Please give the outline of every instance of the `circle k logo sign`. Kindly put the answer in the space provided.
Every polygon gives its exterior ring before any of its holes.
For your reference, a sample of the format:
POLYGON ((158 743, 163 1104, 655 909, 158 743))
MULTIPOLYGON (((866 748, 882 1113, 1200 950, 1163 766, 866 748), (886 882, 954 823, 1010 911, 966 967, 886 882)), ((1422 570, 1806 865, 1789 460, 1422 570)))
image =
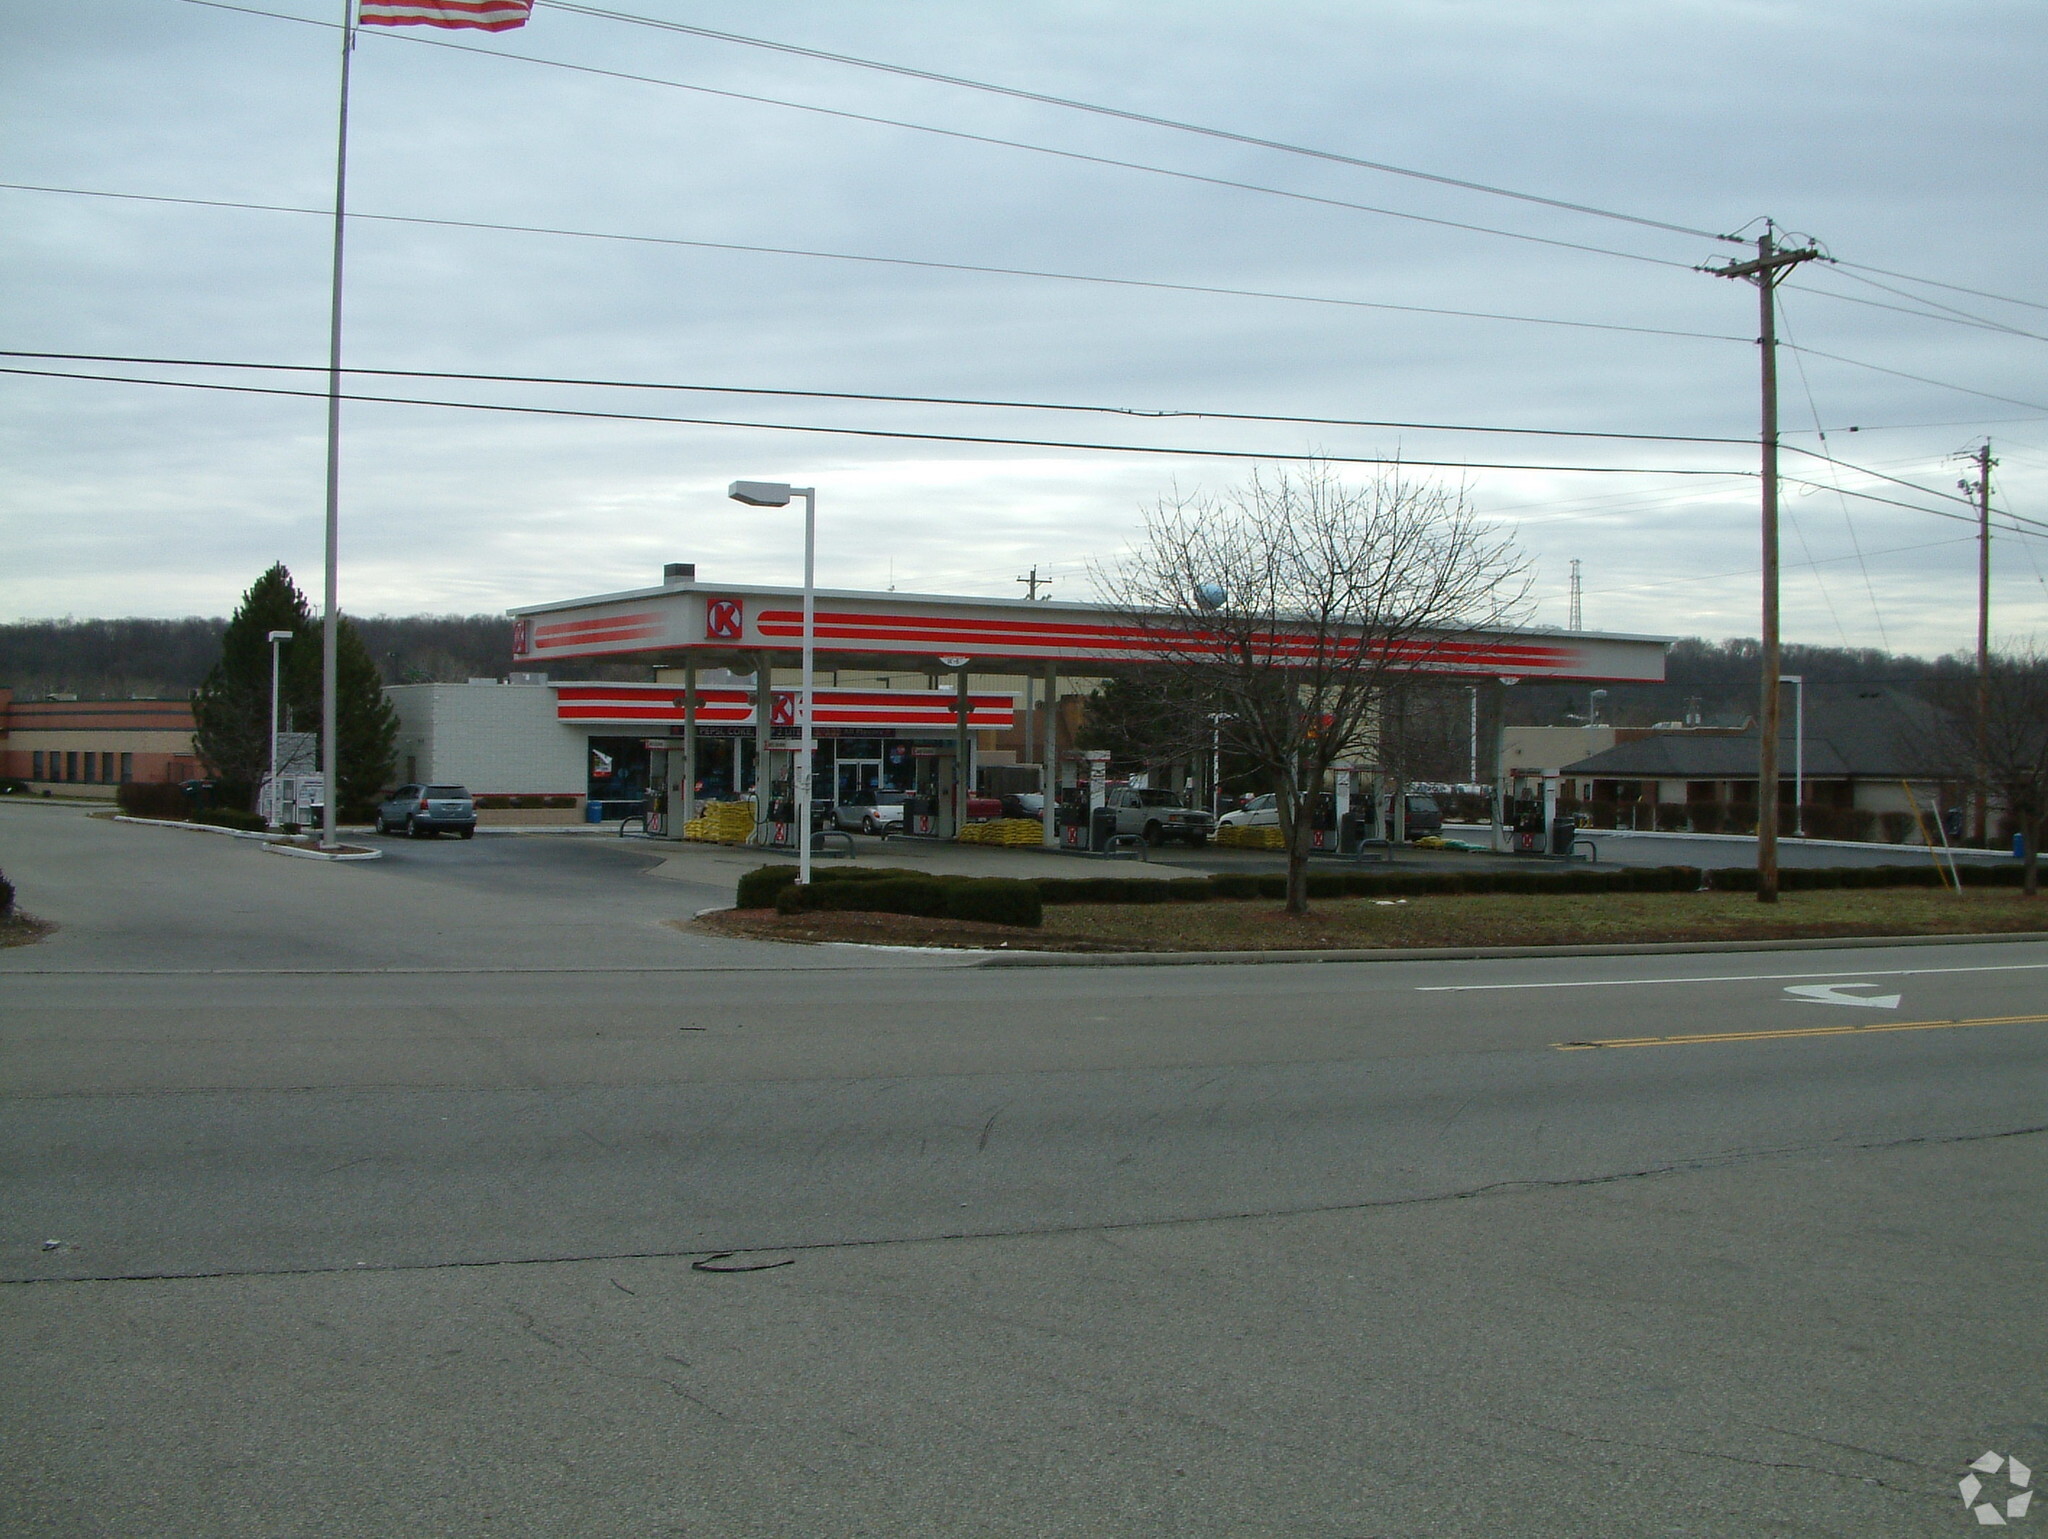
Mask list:
POLYGON ((715 599, 708 602, 706 608, 706 639, 741 639, 743 635, 743 612, 741 600, 733 599, 715 599))

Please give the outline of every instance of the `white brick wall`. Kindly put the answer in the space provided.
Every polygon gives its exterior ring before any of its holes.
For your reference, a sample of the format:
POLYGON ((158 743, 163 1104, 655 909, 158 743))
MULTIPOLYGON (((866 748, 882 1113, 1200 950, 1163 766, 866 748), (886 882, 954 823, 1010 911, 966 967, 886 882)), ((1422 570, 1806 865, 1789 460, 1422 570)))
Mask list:
POLYGON ((424 781, 463 784, 476 794, 584 794, 587 789, 587 729, 580 724, 566 725, 557 720, 555 690, 550 686, 488 683, 387 686, 386 691, 399 717, 397 775, 424 781))

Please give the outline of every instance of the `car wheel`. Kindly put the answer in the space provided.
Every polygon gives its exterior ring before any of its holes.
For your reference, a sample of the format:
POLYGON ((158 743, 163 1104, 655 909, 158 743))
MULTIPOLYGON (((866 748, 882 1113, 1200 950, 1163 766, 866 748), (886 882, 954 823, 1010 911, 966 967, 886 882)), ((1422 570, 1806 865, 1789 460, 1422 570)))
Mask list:
POLYGON ((863 816, 860 826, 861 832, 868 835, 874 835, 878 833, 878 829, 874 819, 869 816, 863 816))
POLYGON ((404 832, 408 838, 417 839, 423 837, 423 831, 419 828, 415 818, 408 816, 405 823, 404 832))
POLYGON ((1152 847, 1159 847, 1163 842, 1164 837, 1162 827, 1158 822, 1145 824, 1142 837, 1145 843, 1152 847))
POLYGON ((473 827, 465 828, 460 831, 460 837, 465 840, 473 838, 475 834, 475 830, 473 827))

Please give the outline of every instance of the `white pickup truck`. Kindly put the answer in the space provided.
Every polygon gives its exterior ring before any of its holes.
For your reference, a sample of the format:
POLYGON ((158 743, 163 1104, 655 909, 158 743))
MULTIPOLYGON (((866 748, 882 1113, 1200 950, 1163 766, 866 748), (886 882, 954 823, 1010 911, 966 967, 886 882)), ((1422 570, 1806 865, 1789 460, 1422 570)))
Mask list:
POLYGON ((1149 845, 1157 846, 1170 839, 1182 840, 1195 849, 1205 845, 1212 831, 1211 814, 1186 806, 1179 794, 1169 790, 1119 787, 1108 792, 1104 805, 1115 814, 1115 832, 1119 835, 1138 835, 1149 845))

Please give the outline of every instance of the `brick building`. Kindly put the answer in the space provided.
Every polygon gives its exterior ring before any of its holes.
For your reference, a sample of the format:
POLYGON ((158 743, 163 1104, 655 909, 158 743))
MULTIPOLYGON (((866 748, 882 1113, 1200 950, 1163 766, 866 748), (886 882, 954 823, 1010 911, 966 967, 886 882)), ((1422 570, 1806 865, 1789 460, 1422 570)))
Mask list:
POLYGON ((186 699, 77 700, 71 699, 17 700, 10 688, 0 687, 0 777, 26 782, 32 790, 59 796, 104 797, 118 784, 130 781, 178 781, 203 774, 193 746, 194 721, 186 699))

